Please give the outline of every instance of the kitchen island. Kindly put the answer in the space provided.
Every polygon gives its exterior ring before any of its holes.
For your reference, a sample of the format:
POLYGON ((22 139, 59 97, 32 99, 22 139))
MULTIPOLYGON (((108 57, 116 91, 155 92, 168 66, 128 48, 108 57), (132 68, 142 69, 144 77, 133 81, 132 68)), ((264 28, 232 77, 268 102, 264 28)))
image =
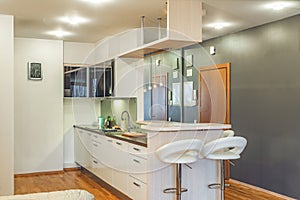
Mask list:
MULTIPOLYGON (((174 141, 186 139, 200 139, 207 142, 222 136, 223 129, 228 129, 232 126, 223 124, 191 124, 171 122, 153 122, 146 125, 142 125, 141 129, 145 136, 137 138, 131 137, 125 137, 117 133, 106 133, 102 131, 93 130, 83 126, 75 126, 75 161, 80 165, 102 180, 127 196, 131 199, 138 200, 144 199, 153 200, 173 200, 175 195, 163 193, 163 189, 175 186, 175 179, 174 166, 163 163, 158 159, 155 153, 156 149, 163 145, 174 141)), ((219 194, 219 190, 210 190, 207 185, 218 181, 219 175, 218 165, 216 161, 200 159, 196 162, 189 165, 192 169, 183 165, 182 186, 189 190, 181 195, 183 200, 209 199, 214 200, 218 199, 219 194)))

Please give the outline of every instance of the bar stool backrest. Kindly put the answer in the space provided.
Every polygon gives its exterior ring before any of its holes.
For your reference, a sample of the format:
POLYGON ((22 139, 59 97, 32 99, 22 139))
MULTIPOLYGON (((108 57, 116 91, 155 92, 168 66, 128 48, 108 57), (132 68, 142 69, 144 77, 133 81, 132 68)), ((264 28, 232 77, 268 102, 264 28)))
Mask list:
POLYGON ((240 158, 240 154, 242 153, 245 148, 247 144, 247 140, 245 138, 238 136, 234 136, 236 137, 230 137, 220 138, 212 141, 205 144, 202 150, 202 155, 204 155, 207 159, 224 160, 236 159, 240 158))
POLYGON ((181 140, 169 143, 164 145, 156 150, 156 154, 161 161, 167 163, 191 163, 196 162, 199 157, 198 157, 203 146, 203 141, 198 139, 187 139, 185 140, 181 140))

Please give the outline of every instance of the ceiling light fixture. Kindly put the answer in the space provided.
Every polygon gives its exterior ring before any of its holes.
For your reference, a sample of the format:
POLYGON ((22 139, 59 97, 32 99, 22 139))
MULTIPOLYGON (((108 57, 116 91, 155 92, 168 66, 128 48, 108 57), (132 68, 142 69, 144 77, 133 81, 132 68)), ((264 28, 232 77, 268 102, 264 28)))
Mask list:
POLYGON ((278 11, 290 6, 291 6, 291 3, 289 2, 273 2, 275 3, 268 4, 267 3, 266 8, 276 10, 274 11, 278 11))
POLYGON ((53 35, 59 38, 63 38, 61 37, 72 35, 72 33, 66 31, 60 30, 57 30, 53 31, 49 31, 48 33, 49 35, 53 35))
POLYGON ((228 23, 222 22, 218 22, 220 23, 213 23, 206 26, 219 30, 225 28, 223 27, 227 27, 231 25, 228 23))
POLYGON ((66 17, 62 17, 61 16, 60 21, 73 25, 76 25, 84 23, 87 23, 89 20, 85 18, 78 16, 64 16, 66 17))
POLYGON ((110 1, 111 0, 82 0, 82 1, 94 4, 98 4, 110 1))

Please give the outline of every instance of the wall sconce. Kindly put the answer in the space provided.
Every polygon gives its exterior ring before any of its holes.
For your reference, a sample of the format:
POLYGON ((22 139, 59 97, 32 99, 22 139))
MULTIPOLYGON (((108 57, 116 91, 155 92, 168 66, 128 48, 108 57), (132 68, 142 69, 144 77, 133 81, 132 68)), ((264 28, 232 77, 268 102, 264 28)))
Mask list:
POLYGON ((194 89, 193 92, 193 98, 191 98, 195 101, 197 101, 197 90, 194 89))
POLYGON ((162 60, 159 59, 155 60, 155 64, 157 67, 160 66, 161 62, 161 61, 162 60))
POLYGON ((173 99, 172 95, 172 91, 170 89, 168 92, 168 104, 171 105, 173 104, 172 97, 173 99))
POLYGON ((210 54, 211 55, 215 55, 216 53, 216 48, 214 46, 210 46, 209 50, 210 54))

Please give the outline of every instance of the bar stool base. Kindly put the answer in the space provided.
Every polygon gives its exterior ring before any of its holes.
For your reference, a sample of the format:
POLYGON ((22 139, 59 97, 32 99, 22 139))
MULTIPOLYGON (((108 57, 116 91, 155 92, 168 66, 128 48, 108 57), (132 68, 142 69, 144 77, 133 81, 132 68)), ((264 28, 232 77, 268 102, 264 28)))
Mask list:
MULTIPOLYGON (((162 191, 165 193, 176 193, 176 188, 167 188, 162 191)), ((181 193, 186 192, 189 190, 185 188, 181 188, 181 193)))

